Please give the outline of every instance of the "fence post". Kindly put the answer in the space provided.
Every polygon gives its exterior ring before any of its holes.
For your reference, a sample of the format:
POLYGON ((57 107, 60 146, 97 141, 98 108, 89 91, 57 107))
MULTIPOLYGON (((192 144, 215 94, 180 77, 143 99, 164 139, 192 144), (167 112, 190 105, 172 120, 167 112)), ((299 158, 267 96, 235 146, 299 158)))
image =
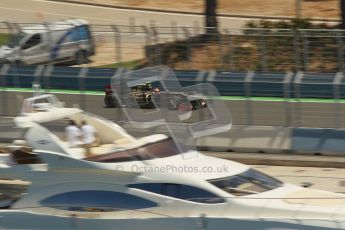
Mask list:
POLYGON ((193 25, 194 29, 193 27, 194 31, 194 35, 196 36, 200 34, 200 26, 199 21, 193 21, 193 25))
MULTIPOLYGON (((217 75, 217 71, 213 69, 211 69, 203 75, 201 73, 198 77, 197 75, 197 81, 200 81, 196 84, 204 82, 207 83, 208 83, 213 85, 216 77, 217 75)), ((209 139, 205 138, 205 146, 207 146, 207 140, 209 139)), ((200 119, 204 119, 205 117, 204 113, 201 113, 201 115, 204 116, 200 119)), ((211 101, 213 100, 212 98, 211 101)))
POLYGON ((342 34, 341 32, 337 32, 336 35, 337 51, 337 56, 338 70, 339 72, 343 72, 344 68, 344 56, 343 39, 342 34))
POLYGON ((45 70, 43 75, 44 79, 44 87, 46 90, 46 92, 49 92, 50 88, 50 79, 52 75, 52 73, 54 69, 54 65, 48 65, 45 70))
POLYGON ((228 29, 224 29, 225 35, 226 33, 227 41, 228 51, 226 56, 227 58, 227 65, 229 66, 229 70, 233 70, 233 65, 234 67, 233 60, 233 49, 232 42, 231 33, 228 29))
POLYGON ((80 102, 80 108, 84 110, 87 110, 87 104, 85 98, 86 97, 85 92, 85 78, 88 72, 88 67, 81 67, 78 77, 79 88, 80 102))
POLYGON ((41 80, 42 74, 43 76, 43 72, 45 68, 45 66, 44 65, 41 65, 37 66, 34 72, 34 82, 33 80, 32 85, 37 84, 35 85, 40 85, 40 87, 42 87, 41 80))
POLYGON ((112 28, 115 34, 115 58, 116 64, 117 62, 120 67, 122 64, 122 58, 121 41, 121 33, 119 28, 115 25, 113 25, 112 28))
POLYGON ((146 26, 142 26, 142 28, 145 34, 145 42, 146 52, 145 50, 146 54, 148 63, 151 67, 152 63, 153 65, 151 55, 151 51, 149 47, 151 44, 151 32, 146 26))
POLYGON ((301 60, 300 45, 299 40, 300 42, 299 36, 300 38, 300 31, 297 29, 296 28, 293 32, 293 41, 294 53, 295 71, 297 72, 301 70, 301 60))
POLYGON ((6 86, 7 86, 6 80, 6 76, 10 68, 10 65, 8 64, 3 64, 0 71, 1 83, 1 95, 2 101, 2 111, 1 115, 5 116, 9 115, 8 112, 8 104, 9 104, 7 100, 6 86))
POLYGON ((191 62, 190 64, 190 68, 193 69, 193 63, 191 59, 192 59, 191 56, 191 51, 192 47, 191 42, 189 38, 190 38, 190 34, 189 30, 185 27, 182 27, 183 32, 185 37, 186 45, 186 49, 187 61, 191 62))
POLYGON ((300 86, 302 82, 304 75, 304 73, 302 72, 298 72, 296 75, 294 82, 295 95, 296 105, 296 111, 295 109, 296 116, 297 118, 295 127, 299 127, 301 122, 301 101, 300 103, 301 93, 300 86))
POLYGON ((253 124, 252 107, 251 95, 252 91, 251 87, 252 85, 252 81, 254 77, 254 72, 252 71, 248 71, 246 76, 245 79, 244 85, 245 87, 246 105, 247 117, 246 115, 247 121, 247 125, 251 125, 253 124))
POLYGON ((199 71, 195 79, 195 84, 203 83, 204 82, 206 75, 207 77, 208 72, 206 71, 199 71))
POLYGON ((293 74, 292 72, 288 72, 285 76, 284 78, 283 85, 284 89, 285 109, 285 127, 287 127, 291 126, 291 114, 290 101, 291 95, 290 88, 291 82, 293 78, 293 74))
POLYGON ((176 36, 175 37, 175 41, 179 40, 178 39, 178 33, 177 29, 178 25, 176 21, 172 21, 171 24, 171 31, 172 35, 176 36))
POLYGON ((46 22, 44 22, 44 26, 48 33, 47 34, 48 40, 47 38, 48 44, 43 47, 47 50, 46 51, 49 55, 48 65, 53 65, 53 60, 54 62, 52 54, 54 52, 51 52, 51 48, 53 47, 52 44, 52 33, 50 27, 49 29, 49 24, 46 22))
POLYGON ((155 65, 161 65, 162 63, 162 55, 161 53, 159 36, 157 30, 156 26, 151 28, 152 32, 155 46, 155 65))
POLYGON ((17 26, 13 26, 13 24, 9 22, 5 21, 3 22, 8 29, 10 34, 11 34, 11 38, 15 33, 19 32, 14 29, 17 29, 17 26))
POLYGON ((260 44, 259 48, 260 56, 260 67, 261 71, 267 72, 267 62, 266 58, 267 48, 266 39, 266 35, 264 30, 260 30, 260 38, 259 36, 260 44))
POLYGON ((335 115, 335 128, 340 128, 341 126, 341 105, 340 101, 341 97, 341 85, 343 77, 343 73, 342 72, 338 72, 335 77, 333 81, 333 91, 335 115))
POLYGON ((21 26, 17 23, 11 23, 12 26, 15 27, 15 28, 17 32, 20 32, 21 28, 21 26))
POLYGON ((154 20, 150 20, 150 24, 149 24, 151 28, 154 27, 156 27, 156 21, 154 20))
POLYGON ((218 33, 218 43, 219 57, 220 67, 223 71, 224 69, 224 65, 225 67, 224 62, 225 64, 224 57, 223 45, 223 41, 222 34, 221 33, 218 33))
POLYGON ((302 31, 303 45, 303 71, 306 72, 308 71, 309 67, 309 43, 307 35, 308 34, 304 31, 302 31))
MULTIPOLYGON (((122 74, 126 72, 126 69, 122 67, 121 67, 117 69, 116 69, 113 75, 110 80, 110 84, 111 88, 113 91, 113 93, 115 93, 115 88, 113 86, 113 79, 118 75, 122 74)), ((116 109, 115 116, 115 121, 122 121, 124 117, 123 114, 123 110, 121 109, 116 109)), ((123 105, 119 102, 123 102, 123 99, 121 96, 120 100, 114 95, 115 99, 117 102, 116 107, 121 108, 123 105)), ((119 95, 118 91, 117 94, 119 95)), ((120 97, 121 95, 122 95, 121 93, 120 97)), ((122 82, 121 83, 122 85, 122 82)))
POLYGON ((129 19, 130 33, 133 34, 131 35, 136 34, 136 24, 135 17, 129 17, 129 19))

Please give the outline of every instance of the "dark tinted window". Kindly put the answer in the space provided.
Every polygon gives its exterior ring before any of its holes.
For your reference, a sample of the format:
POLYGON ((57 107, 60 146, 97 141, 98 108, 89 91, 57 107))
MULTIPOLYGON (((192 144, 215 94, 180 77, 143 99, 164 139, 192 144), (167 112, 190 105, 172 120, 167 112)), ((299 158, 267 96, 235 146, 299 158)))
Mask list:
MULTIPOLYGON (((170 138, 168 138, 163 140, 143 146, 141 146, 139 152, 138 150, 139 148, 135 148, 123 151, 107 154, 102 155, 98 155, 91 157, 87 158, 88 161, 105 162, 123 162, 141 160, 146 160, 158 158, 163 158, 180 154, 180 148, 184 148, 184 146, 178 145, 170 138)), ((182 151, 187 153, 187 148, 182 151)))
POLYGON ((26 42, 23 46, 23 49, 28 49, 35 46, 39 44, 41 40, 41 38, 40 34, 36 34, 34 35, 27 41, 26 42))
POLYGON ((167 196, 178 198, 178 191, 180 186, 175 184, 164 184, 163 187, 163 194, 167 196))
POLYGON ((126 210, 149 208, 158 206, 157 204, 151 201, 132 195, 123 193, 109 191, 89 190, 84 191, 76 191, 63 193, 59 194, 43 199, 40 203, 45 206, 55 208, 72 211, 99 212, 126 210))
POLYGON ((147 191, 159 194, 163 194, 164 193, 163 190, 164 184, 160 183, 142 183, 140 184, 134 184, 128 185, 128 187, 135 188, 136 188, 147 191))
POLYGON ((211 180, 209 182, 214 185, 223 190, 233 195, 238 196, 242 196, 264 192, 280 187, 282 184, 282 182, 274 178, 252 169, 250 169, 242 173, 230 177, 211 180))
POLYGON ((73 29, 73 39, 74 41, 85 40, 89 39, 90 35, 89 37, 90 33, 87 25, 81 25, 83 26, 79 26, 73 29))
POLYGON ((217 196, 210 192, 194 187, 186 185, 181 185, 179 190, 178 192, 178 196, 177 198, 188 200, 201 203, 222 203, 226 202, 221 198, 217 196))
POLYGON ((174 184, 152 183, 143 183, 141 184, 134 184, 128 185, 128 187, 135 188, 155 193, 176 198, 186 200, 192 201, 200 203, 225 203, 225 200, 221 198, 210 192, 206 191, 202 189, 187 185, 174 184))

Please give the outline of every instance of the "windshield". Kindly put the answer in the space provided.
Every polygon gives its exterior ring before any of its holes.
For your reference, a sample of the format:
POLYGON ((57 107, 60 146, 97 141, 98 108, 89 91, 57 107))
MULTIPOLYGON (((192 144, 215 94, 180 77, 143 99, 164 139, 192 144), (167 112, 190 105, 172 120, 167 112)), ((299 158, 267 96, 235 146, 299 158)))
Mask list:
POLYGON ((243 196, 252 194, 256 194, 267 191, 272 190, 281 186, 282 182, 274 178, 257 171, 253 169, 249 169, 249 170, 237 175, 225 178, 216 179, 212 180, 209 180, 210 183, 223 190, 233 195, 238 196, 243 196))
POLYGON ((175 142, 171 138, 167 138, 156 142, 145 145, 140 147, 117 152, 113 153, 106 154, 93 156, 85 159, 90 161, 111 163, 118 162, 126 162, 142 160, 149 160, 159 158, 163 158, 172 156, 180 154, 180 150, 175 142))
POLYGON ((14 48, 14 47, 19 45, 23 38, 24 38, 28 35, 27 34, 23 32, 19 32, 19 33, 12 37, 8 43, 7 45, 12 48, 14 48))

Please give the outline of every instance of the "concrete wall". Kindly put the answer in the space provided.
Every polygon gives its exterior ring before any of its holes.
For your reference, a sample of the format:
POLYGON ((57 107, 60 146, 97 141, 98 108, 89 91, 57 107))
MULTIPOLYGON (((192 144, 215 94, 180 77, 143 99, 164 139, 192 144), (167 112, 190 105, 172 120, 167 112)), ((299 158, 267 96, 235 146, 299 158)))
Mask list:
MULTIPOLYGON (((230 131, 212 136, 200 138, 194 141, 194 145, 202 150, 219 151, 239 152, 276 153, 312 154, 335 155, 345 154, 345 129, 332 129, 310 128, 290 128, 274 126, 247 126, 235 125, 230 131)), ((165 129, 161 127, 144 130, 135 128, 134 128, 128 123, 122 126, 132 134, 139 137, 155 133, 168 133, 165 129)))
POLYGON ((328 129, 294 128, 292 131, 292 138, 291 142, 292 144, 291 149, 297 152, 303 153, 326 154, 345 154, 345 129, 328 129))
POLYGON ((278 152, 285 152, 290 150, 291 144, 291 128, 287 128, 270 126, 234 126, 231 130, 225 133, 199 139, 195 141, 195 145, 206 149, 215 150, 245 152, 267 152, 271 153, 278 152))
MULTIPOLYGON (((274 126, 243 126, 235 125, 230 131, 211 136, 201 138, 194 140, 193 144, 201 150, 238 152, 267 153, 284 153, 307 154, 315 154, 340 155, 345 154, 345 129, 340 129, 300 128, 289 128, 274 126)), ((0 118, 0 143, 9 143, 14 140, 22 138, 22 132, 16 128, 11 118, 0 118)), ((131 134, 137 137, 141 137, 153 134, 162 133, 168 134, 167 130, 163 127, 159 127, 148 129, 139 129, 134 127, 128 123, 118 123, 123 127, 131 134)))

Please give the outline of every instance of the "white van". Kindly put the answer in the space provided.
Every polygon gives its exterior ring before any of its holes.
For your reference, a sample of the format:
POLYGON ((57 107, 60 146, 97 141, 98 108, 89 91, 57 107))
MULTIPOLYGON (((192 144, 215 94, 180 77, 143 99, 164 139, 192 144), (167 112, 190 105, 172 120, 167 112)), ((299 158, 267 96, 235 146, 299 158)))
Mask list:
POLYGON ((87 20, 74 19, 73 20, 69 20, 47 24, 42 24, 29 27, 25 27, 21 28, 20 32, 14 36, 12 38, 8 43, 0 48, 0 63, 14 63, 18 65, 30 65, 50 63, 55 63, 65 61, 73 61, 77 64, 81 64, 87 62, 89 57, 95 53, 94 41, 91 34, 87 20))

